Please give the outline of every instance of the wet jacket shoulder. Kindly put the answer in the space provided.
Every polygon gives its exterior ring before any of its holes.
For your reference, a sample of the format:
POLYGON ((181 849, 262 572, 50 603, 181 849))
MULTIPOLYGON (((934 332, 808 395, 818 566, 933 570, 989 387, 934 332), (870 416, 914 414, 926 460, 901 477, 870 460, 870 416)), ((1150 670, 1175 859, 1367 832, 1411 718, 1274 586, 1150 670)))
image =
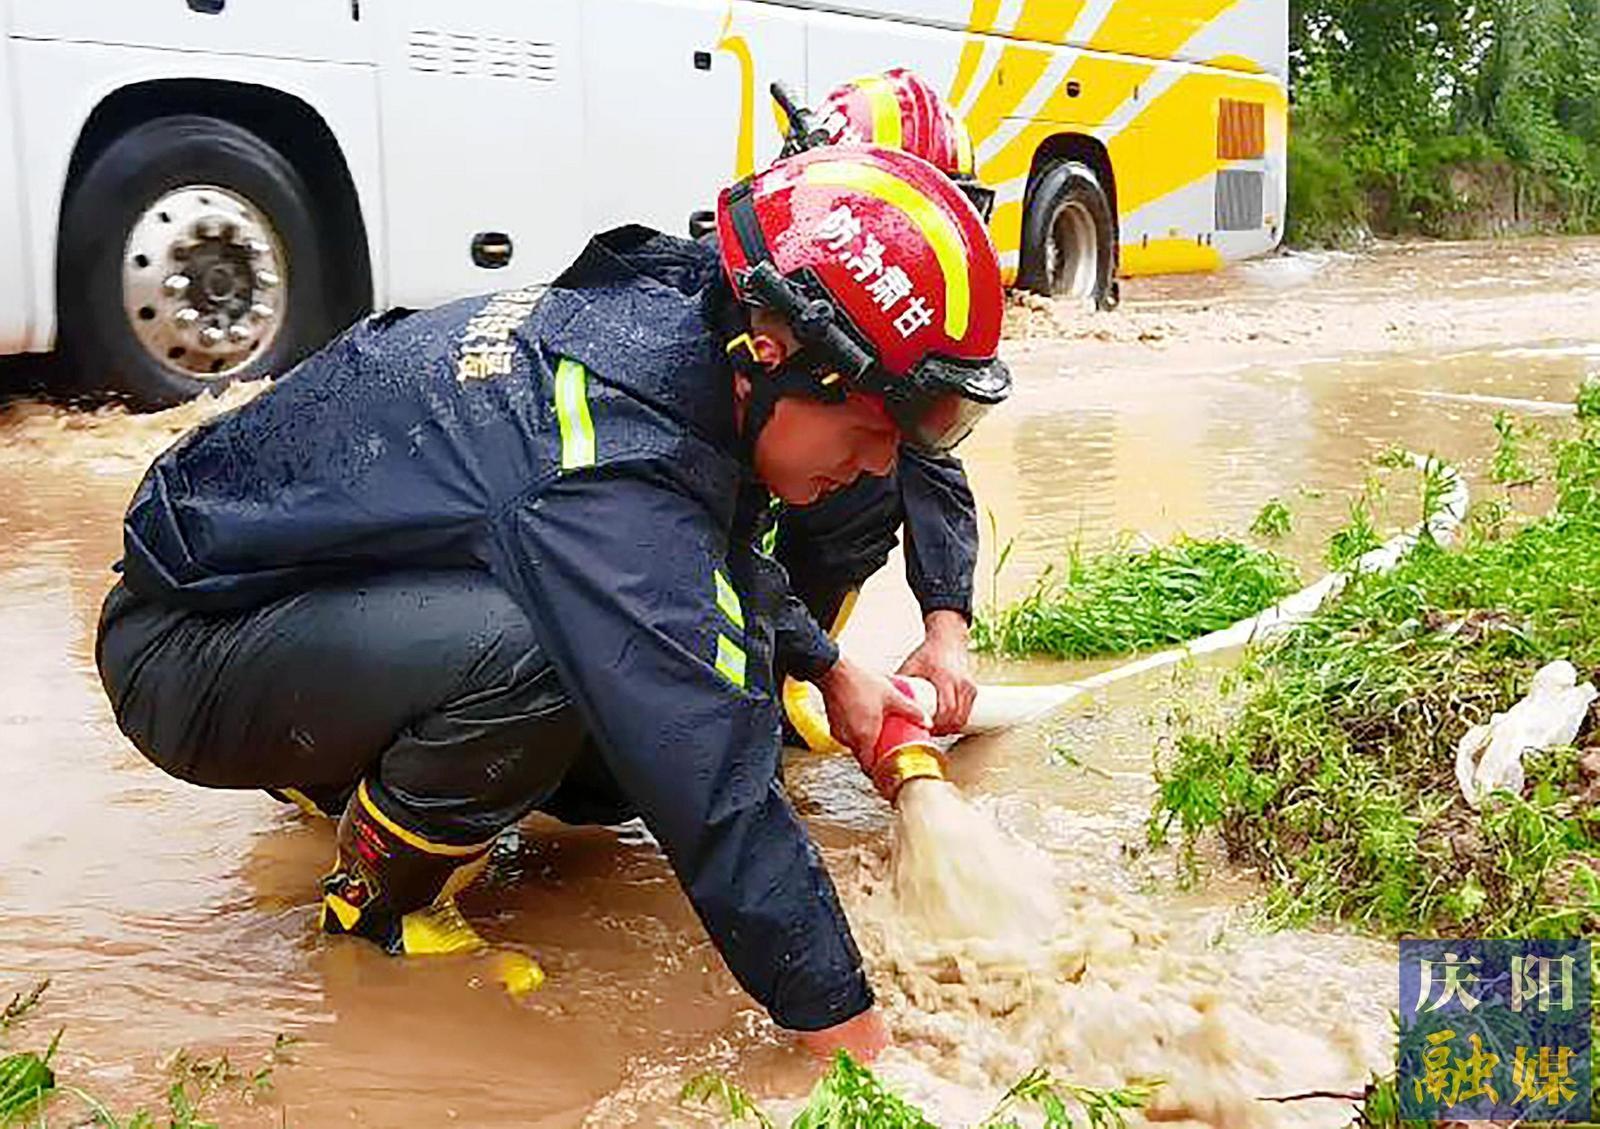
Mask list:
POLYGON ((124 525, 124 566, 130 586, 144 595, 198 608, 247 607, 337 574, 406 565, 445 567, 485 563, 485 534, 495 511, 560 468, 561 424, 554 397, 563 354, 584 362, 588 396, 608 404, 609 428, 599 457, 612 460, 630 449, 674 462, 688 485, 710 502, 725 495, 738 466, 722 451, 733 424, 727 397, 673 376, 712 362, 715 350, 702 313, 718 276, 693 246, 637 228, 598 238, 551 291, 533 288, 468 299, 423 312, 397 311, 360 322, 253 401, 196 429, 156 461, 136 492, 124 525), (629 358, 626 375, 612 360, 629 358))

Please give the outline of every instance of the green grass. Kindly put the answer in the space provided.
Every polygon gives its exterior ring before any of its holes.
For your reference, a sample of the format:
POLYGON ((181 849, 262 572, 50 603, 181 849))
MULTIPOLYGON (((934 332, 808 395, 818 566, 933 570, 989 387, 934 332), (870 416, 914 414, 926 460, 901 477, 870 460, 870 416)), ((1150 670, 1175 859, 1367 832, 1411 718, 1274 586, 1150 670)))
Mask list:
POLYGON ((1201 833, 1219 832, 1232 857, 1254 865, 1268 882, 1268 917, 1281 925, 1336 918, 1389 934, 1570 936, 1600 925, 1600 785, 1572 749, 1525 758, 1530 785, 1521 797, 1498 793, 1477 813, 1462 801, 1453 773, 1455 744, 1467 728, 1520 699, 1540 665, 1568 657, 1584 672, 1600 666, 1600 424, 1591 419, 1554 445, 1558 505, 1553 512, 1513 528, 1502 502, 1488 520, 1469 521, 1461 549, 1449 552, 1425 539, 1391 574, 1357 576, 1340 597, 1275 643, 1249 651, 1227 686, 1235 700, 1223 719, 1186 719, 1179 728, 1175 755, 1163 769, 1149 832, 1157 842, 1177 832, 1190 847, 1201 833))
POLYGON ((1526 460, 1523 450, 1524 433, 1505 411, 1495 413, 1492 423, 1498 438, 1491 468, 1491 480, 1500 485, 1524 485, 1535 481, 1537 477, 1526 460))
POLYGON ((1600 375, 1591 375, 1582 383, 1576 398, 1577 414, 1581 420, 1589 420, 1600 419, 1600 375))
POLYGON ((1250 527, 1251 534, 1265 539, 1278 540, 1292 532, 1293 522, 1291 511, 1282 499, 1274 497, 1265 504, 1253 520, 1250 527))
POLYGON ((1337 571, 1349 569, 1365 554, 1381 546, 1383 541, 1378 529, 1374 505, 1379 490, 1374 482, 1370 484, 1349 503, 1346 523, 1330 535, 1324 558, 1328 566, 1337 571))
POLYGON ((1189 641, 1263 611, 1299 587, 1295 567, 1275 554, 1234 541, 1181 538, 1167 545, 1141 549, 1124 545, 1090 556, 1075 547, 1059 569, 1051 567, 1020 602, 979 619, 973 636, 976 648, 1010 657, 1045 656, 1072 659, 1120 655, 1189 641))
MULTIPOLYGON (((1146 1106, 1160 1082, 1140 1079, 1120 1088, 1091 1087, 1060 1079, 1044 1068, 1037 1068, 1013 1085, 976 1129, 1019 1129, 1016 1112, 1029 1107, 1042 1115, 1044 1129, 1076 1129, 1081 1123, 1091 1129, 1123 1129, 1127 1113, 1146 1106)), ((897 1095, 867 1068, 855 1062, 847 1052, 838 1051, 827 1073, 816 1083, 804 1107, 790 1123, 789 1129, 939 1129, 924 1113, 897 1095)), ((686 1103, 712 1106, 734 1122, 774 1129, 775 1123, 744 1090, 720 1074, 706 1073, 689 1080, 679 1098, 686 1103)))

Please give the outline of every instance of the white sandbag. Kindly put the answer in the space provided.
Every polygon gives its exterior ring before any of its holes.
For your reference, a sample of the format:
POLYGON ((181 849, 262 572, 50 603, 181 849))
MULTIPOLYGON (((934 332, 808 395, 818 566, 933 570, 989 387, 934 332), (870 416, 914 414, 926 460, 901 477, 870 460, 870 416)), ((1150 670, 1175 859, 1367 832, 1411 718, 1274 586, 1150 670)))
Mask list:
POLYGON ((1525 779, 1522 758, 1526 751, 1539 751, 1573 742, 1598 692, 1590 682, 1578 684, 1576 668, 1564 659, 1544 666, 1534 677, 1529 693, 1506 712, 1494 714, 1489 724, 1470 727, 1457 746, 1456 775, 1464 797, 1475 809, 1492 791, 1503 790, 1520 795, 1525 779))

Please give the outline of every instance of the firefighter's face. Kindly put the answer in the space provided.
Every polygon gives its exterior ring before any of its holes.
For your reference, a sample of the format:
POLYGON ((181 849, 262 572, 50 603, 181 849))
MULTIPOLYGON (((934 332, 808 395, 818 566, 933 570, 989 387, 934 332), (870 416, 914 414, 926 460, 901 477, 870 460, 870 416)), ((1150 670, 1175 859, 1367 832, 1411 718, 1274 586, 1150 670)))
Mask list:
POLYGON ((789 505, 807 505, 853 482, 863 474, 883 476, 894 468, 900 439, 899 430, 885 410, 880 398, 851 394, 844 403, 831 404, 800 397, 786 397, 780 401, 758 439, 754 454, 756 472, 773 494, 789 505))
MULTIPOLYGON (((853 482, 863 474, 882 476, 894 469, 901 437, 899 429, 888 413, 880 397, 851 392, 844 402, 833 404, 802 397, 785 397, 779 401, 757 440, 754 454, 755 470, 768 489, 785 503, 805 506, 853 482)), ((783 322, 761 309, 752 314, 757 356, 771 368, 781 364, 798 345, 783 322)), ((742 398, 748 394, 748 384, 742 376, 736 393, 742 398)))

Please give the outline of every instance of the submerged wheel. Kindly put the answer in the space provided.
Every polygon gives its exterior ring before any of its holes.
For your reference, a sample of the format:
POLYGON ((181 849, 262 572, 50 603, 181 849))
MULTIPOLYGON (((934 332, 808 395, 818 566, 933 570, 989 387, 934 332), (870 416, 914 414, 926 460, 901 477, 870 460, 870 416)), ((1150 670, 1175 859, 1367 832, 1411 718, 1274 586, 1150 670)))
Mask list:
POLYGON ((1102 310, 1117 305, 1116 266, 1117 224, 1109 199, 1094 170, 1081 162, 1064 160, 1045 166, 1030 189, 1025 215, 1018 283, 1024 288, 1047 296, 1072 298, 1091 303, 1102 310))
POLYGON ((260 137, 229 122, 195 114, 148 121, 114 141, 90 166, 64 206, 58 287, 63 344, 83 389, 118 393, 142 408, 168 406, 228 382, 282 372, 336 330, 328 286, 336 265, 325 261, 307 187, 291 163, 260 137))

